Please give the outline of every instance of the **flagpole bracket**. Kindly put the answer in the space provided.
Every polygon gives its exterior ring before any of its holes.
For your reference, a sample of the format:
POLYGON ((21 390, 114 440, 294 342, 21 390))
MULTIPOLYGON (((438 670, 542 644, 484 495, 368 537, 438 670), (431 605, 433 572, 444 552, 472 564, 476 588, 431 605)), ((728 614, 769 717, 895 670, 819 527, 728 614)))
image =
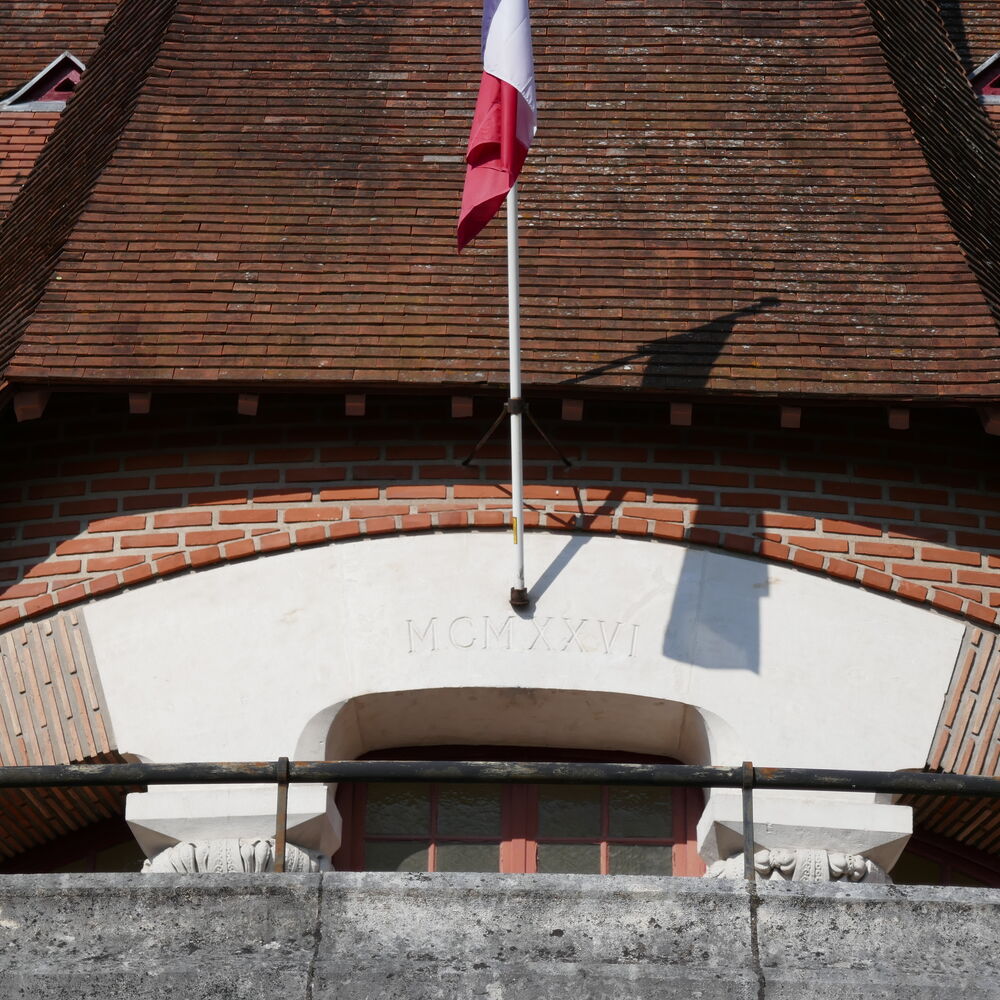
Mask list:
POLYGON ((534 417, 528 404, 522 397, 508 399, 504 404, 500 413, 483 436, 477 443, 469 454, 460 464, 465 467, 469 467, 484 446, 493 436, 507 417, 514 415, 522 415, 527 418, 539 435, 550 449, 558 458, 565 468, 572 468, 572 463, 542 428, 534 417))
POLYGON ((530 606, 530 597, 526 588, 522 588, 512 587, 510 594, 510 604, 513 609, 523 609, 530 606))
POLYGON ((561 450, 550 438, 535 418, 526 402, 523 407, 524 413, 528 420, 551 450, 558 458, 567 469, 572 467, 572 463, 561 450))

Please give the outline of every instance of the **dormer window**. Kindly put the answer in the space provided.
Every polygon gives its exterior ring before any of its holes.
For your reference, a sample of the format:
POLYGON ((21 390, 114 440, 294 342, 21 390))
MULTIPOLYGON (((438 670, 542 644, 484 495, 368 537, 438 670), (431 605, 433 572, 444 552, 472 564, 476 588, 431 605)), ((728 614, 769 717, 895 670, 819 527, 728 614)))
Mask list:
POLYGON ((971 76, 971 82, 976 93, 985 104, 1000 104, 1000 52, 998 52, 980 66, 971 76))
POLYGON ((69 52, 64 52, 29 81, 0 103, 0 111, 38 111, 61 110, 73 95, 85 68, 83 63, 69 52))

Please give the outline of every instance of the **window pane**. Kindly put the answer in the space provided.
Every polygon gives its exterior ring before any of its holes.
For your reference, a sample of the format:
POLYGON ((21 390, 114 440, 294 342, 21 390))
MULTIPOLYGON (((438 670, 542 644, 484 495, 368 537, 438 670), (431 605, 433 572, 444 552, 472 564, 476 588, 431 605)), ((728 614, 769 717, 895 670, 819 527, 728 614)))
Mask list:
POLYGON ((368 784, 367 797, 366 833, 373 834, 402 835, 406 834, 430 835, 430 809, 429 786, 425 784, 393 783, 376 784, 368 784))
POLYGON ((427 871, 428 863, 428 844, 417 841, 365 841, 365 870, 374 871, 427 871))
POLYGON ((609 864, 610 874, 667 875, 672 874, 672 850, 671 846, 609 844, 609 864))
POLYGON ((596 786, 579 787, 540 787, 538 791, 538 825, 539 837, 601 837, 601 789, 596 786))
POLYGON ((545 873, 600 874, 600 844, 539 844, 537 848, 537 871, 545 873))
POLYGON ((439 843, 437 847, 437 855, 436 870, 443 872, 499 872, 499 842, 479 844, 455 843, 439 843))
POLYGON ((501 837, 501 802, 502 790, 499 785, 460 784, 456 785, 439 785, 437 833, 442 836, 464 836, 501 837))
POLYGON ((614 837, 672 839, 671 788, 617 787, 609 790, 609 836, 614 837))

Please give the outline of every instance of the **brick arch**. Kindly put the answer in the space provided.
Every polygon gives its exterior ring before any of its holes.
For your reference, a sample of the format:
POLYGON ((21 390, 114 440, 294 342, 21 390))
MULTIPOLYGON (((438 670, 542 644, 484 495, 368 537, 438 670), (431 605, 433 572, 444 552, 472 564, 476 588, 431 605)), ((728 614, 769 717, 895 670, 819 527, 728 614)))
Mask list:
MULTIPOLYGON (((434 531, 502 530, 507 526, 506 495, 502 488, 451 485, 324 490, 347 506, 284 507, 283 522, 258 519, 258 513, 273 513, 266 504, 281 503, 275 495, 244 508, 245 521, 226 517, 230 529, 204 526, 221 512, 199 509, 132 514, 91 520, 85 534, 57 546, 55 554, 36 568, 47 574, 28 578, 46 580, 44 593, 18 599, 17 592, 0 607, 0 627, 178 573, 199 571, 225 563, 311 546, 434 531), (64 557, 104 551, 109 539, 116 551, 134 554, 91 559, 93 568, 80 577, 77 567, 83 561, 64 557), (69 585, 56 587, 64 571, 73 577, 69 585), (129 564, 101 572, 118 557, 129 564), (448 492, 466 494, 461 500, 447 499, 448 492)), ((725 511, 685 510, 680 497, 657 501, 637 495, 643 491, 556 486, 528 488, 528 498, 534 508, 525 515, 526 528, 554 532, 572 532, 710 547, 814 573, 964 617, 979 624, 995 625, 996 610, 952 592, 867 565, 867 561, 840 551, 846 538, 881 538, 868 524, 841 520, 816 525, 814 519, 776 512, 761 512, 761 523, 769 528, 756 536, 737 530, 744 525, 728 525, 725 511), (571 498, 581 509, 577 512, 564 509, 571 498)), ((867 543, 901 551, 911 547, 889 541, 867 543)))
MULTIPOLYGON (((42 420, 19 425, 0 441, 0 626, 168 575, 293 548, 399 533, 503 528, 507 515, 507 462, 502 445, 485 448, 476 467, 461 465, 483 428, 480 421, 450 419, 447 399, 370 399, 366 417, 349 420, 334 400, 288 399, 268 400, 267 413, 248 422, 235 413, 231 400, 209 397, 158 400, 154 415, 128 415, 120 401, 99 397, 60 405, 55 399, 42 420)), ((813 419, 809 431, 777 428, 773 410, 699 408, 695 426, 677 427, 656 420, 647 406, 609 405, 582 423, 558 422, 558 409, 540 413, 574 462, 566 471, 542 443, 528 441, 528 528, 583 532, 715 547, 825 575, 994 627, 1000 605, 1000 474, 1000 440, 970 433, 962 415, 930 414, 913 435, 890 434, 874 415, 847 411, 813 419)))

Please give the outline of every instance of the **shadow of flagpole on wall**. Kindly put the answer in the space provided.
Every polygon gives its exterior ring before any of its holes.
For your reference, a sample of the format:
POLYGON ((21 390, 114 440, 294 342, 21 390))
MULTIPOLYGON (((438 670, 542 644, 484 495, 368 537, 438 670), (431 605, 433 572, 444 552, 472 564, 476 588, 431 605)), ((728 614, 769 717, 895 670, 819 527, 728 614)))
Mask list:
POLYGON ((761 625, 761 602, 769 593, 768 565, 761 560, 698 548, 686 548, 663 638, 662 651, 667 658, 709 669, 747 670, 760 673, 761 625))

